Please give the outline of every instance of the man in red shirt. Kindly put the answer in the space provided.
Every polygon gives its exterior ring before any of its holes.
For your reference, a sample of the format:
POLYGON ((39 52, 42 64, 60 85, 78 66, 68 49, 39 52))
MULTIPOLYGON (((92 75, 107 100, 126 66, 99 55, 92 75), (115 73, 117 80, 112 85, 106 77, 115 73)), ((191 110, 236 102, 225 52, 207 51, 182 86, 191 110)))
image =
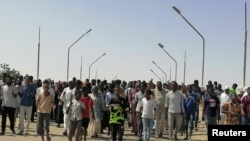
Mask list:
POLYGON ((84 141, 86 141, 87 131, 90 120, 90 113, 91 111, 92 118, 95 119, 93 105, 94 105, 93 101, 89 95, 88 97, 88 94, 89 90, 87 86, 84 85, 82 88, 83 91, 83 95, 80 100, 81 101, 84 103, 85 107, 84 113, 83 115, 82 126, 84 129, 84 141))

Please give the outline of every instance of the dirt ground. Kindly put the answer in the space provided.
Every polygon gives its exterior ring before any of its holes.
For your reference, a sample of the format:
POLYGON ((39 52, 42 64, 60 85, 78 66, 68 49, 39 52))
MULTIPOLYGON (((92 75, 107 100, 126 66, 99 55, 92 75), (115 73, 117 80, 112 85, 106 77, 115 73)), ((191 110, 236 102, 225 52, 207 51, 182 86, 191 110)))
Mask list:
MULTIPOLYGON (((12 134, 8 126, 9 125, 7 122, 7 125, 6 132, 4 136, 0 136, 0 141, 33 141, 42 140, 39 138, 41 137, 36 135, 36 122, 35 124, 34 122, 30 124, 30 135, 16 135, 12 134)), ((67 141, 67 137, 66 137, 62 135, 63 129, 62 125, 61 124, 61 128, 57 128, 55 123, 52 122, 51 126, 50 127, 51 131, 52 141, 67 141)), ((203 122, 199 123, 199 130, 194 132, 193 131, 192 141, 205 141, 206 139, 205 127, 203 122)), ((125 126, 124 141, 135 141, 139 139, 131 133, 131 129, 125 126)), ((101 135, 97 138, 91 138, 89 136, 87 140, 94 141, 111 141, 111 138, 105 134, 99 134, 101 135)), ((162 138, 155 138, 153 133, 150 140, 153 141, 165 141, 170 139, 167 139, 167 131, 163 136, 162 138)), ((182 141, 184 137, 179 134, 178 139, 180 140, 178 141, 182 141)), ((104 133, 108 132, 106 131, 108 130, 104 130, 104 133)), ((16 127, 16 132, 18 132, 18 130, 16 127)))
MULTIPOLYGON (((4 136, 0 136, 0 141, 37 141, 41 140, 40 137, 41 136, 37 136, 36 131, 36 124, 37 123, 33 122, 30 124, 30 128, 29 135, 20 135, 12 134, 9 128, 9 123, 7 119, 7 124, 6 131, 4 136)), ((51 130, 52 141, 66 141, 68 140, 67 137, 66 137, 62 135, 63 129, 63 125, 62 123, 60 128, 56 127, 56 124, 53 122, 51 122, 50 130, 51 130)), ((207 140, 207 136, 205 130, 205 124, 204 122, 200 122, 198 125, 199 130, 193 132, 192 141, 205 141, 207 140)), ((125 126, 125 130, 123 140, 126 141, 138 141, 138 138, 131 133, 131 129, 126 126, 127 124, 125 126)), ((88 137, 87 140, 92 141, 111 141, 111 137, 106 135, 107 131, 108 130, 104 130, 104 133, 106 134, 100 134, 98 138, 94 138, 88 137)), ((165 141, 170 140, 166 137, 168 136, 168 132, 164 133, 162 138, 155 138, 153 133, 151 136, 150 141, 165 141)), ((178 136, 178 140, 180 141, 184 141, 184 134, 182 137, 179 133, 178 136)), ((15 130, 18 134, 19 131, 17 127, 16 126, 15 130)), ((17 117, 17 119, 17 125, 19 122, 17 117)), ((1 118, 0 116, 0 120, 1 122, 1 118)))

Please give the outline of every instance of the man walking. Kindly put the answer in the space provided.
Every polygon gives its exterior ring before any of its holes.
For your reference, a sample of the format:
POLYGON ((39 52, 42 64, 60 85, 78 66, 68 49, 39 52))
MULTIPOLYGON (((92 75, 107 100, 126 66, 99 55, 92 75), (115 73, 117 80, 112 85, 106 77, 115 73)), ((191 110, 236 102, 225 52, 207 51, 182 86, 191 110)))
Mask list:
POLYGON ((17 134, 22 135, 24 132, 24 119, 26 119, 26 121, 25 134, 28 135, 29 124, 31 119, 32 107, 33 103, 33 99, 35 95, 35 89, 32 84, 31 86, 30 83, 28 79, 28 77, 26 77, 24 81, 24 85, 21 86, 19 96, 21 98, 20 109, 20 120, 19 118, 20 126, 20 132, 17 134))
POLYGON ((12 83, 12 78, 9 76, 7 76, 6 79, 6 83, 3 87, 2 89, 3 93, 3 101, 1 106, 2 110, 2 130, 1 135, 4 135, 5 133, 6 125, 6 121, 7 115, 8 115, 10 122, 10 129, 14 135, 15 133, 14 126, 15 116, 15 112, 17 105, 17 100, 18 92, 16 88, 12 83))

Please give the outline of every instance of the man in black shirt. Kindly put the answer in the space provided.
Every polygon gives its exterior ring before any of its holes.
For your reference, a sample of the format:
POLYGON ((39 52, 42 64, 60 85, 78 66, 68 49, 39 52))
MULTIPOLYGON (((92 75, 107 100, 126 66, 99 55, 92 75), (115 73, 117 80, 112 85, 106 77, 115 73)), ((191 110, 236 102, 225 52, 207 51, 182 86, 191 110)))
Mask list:
POLYGON ((111 108, 110 117, 110 122, 109 122, 111 127, 112 137, 112 141, 116 141, 117 133, 118 135, 118 141, 122 141, 122 139, 124 128, 124 122, 125 116, 124 118, 125 112, 126 111, 127 111, 129 107, 128 101, 124 98, 121 97, 120 92, 120 87, 118 86, 116 86, 114 90, 115 96, 111 98, 108 105, 107 104, 108 109, 109 107, 111 108))

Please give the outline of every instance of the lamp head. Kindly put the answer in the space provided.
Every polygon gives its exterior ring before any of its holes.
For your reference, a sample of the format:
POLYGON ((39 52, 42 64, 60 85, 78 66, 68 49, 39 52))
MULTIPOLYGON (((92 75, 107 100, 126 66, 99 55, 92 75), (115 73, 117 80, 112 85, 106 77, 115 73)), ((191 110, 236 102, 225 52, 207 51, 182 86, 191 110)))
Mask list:
POLYGON ((177 7, 173 6, 172 8, 180 15, 181 15, 181 13, 179 9, 177 7))
POLYGON ((154 72, 152 71, 154 70, 150 69, 151 72, 154 72))
POLYGON ((102 56, 105 56, 107 54, 105 53, 104 52, 102 56))
POLYGON ((93 29, 90 29, 86 32, 88 33, 93 29))
POLYGON ((165 47, 160 43, 158 43, 158 46, 163 49, 165 47))
POLYGON ((152 62, 153 64, 157 64, 153 61, 152 62))

